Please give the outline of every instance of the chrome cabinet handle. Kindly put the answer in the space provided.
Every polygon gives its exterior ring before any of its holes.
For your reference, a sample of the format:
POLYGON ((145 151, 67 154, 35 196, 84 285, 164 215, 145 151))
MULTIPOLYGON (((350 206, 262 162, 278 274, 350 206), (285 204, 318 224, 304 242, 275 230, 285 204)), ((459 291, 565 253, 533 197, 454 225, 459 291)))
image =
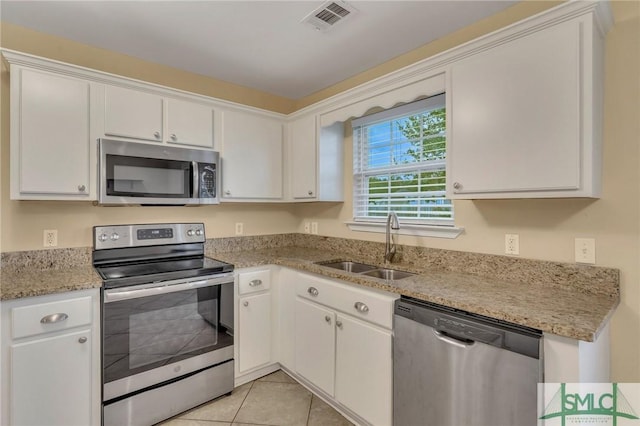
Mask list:
POLYGON ((330 324, 331 322, 331 317, 328 315, 325 316, 325 321, 330 324))
POLYGON ((367 305, 361 302, 356 302, 354 305, 354 307, 358 312, 365 313, 369 311, 369 309, 367 305))
POLYGON ((68 319, 68 315, 65 313, 54 313, 56 314, 51 314, 43 317, 40 321, 41 323, 45 324, 56 323, 64 321, 68 319))
POLYGON ((243 306, 247 307, 249 304, 249 302, 248 301, 244 301, 243 304, 243 306))
POLYGON ((176 141, 177 139, 177 138, 176 134, 171 134, 170 136, 171 140, 176 141))
POLYGON ((308 193, 308 195, 311 195, 309 196, 313 195, 313 191, 311 190, 309 190, 308 193))
POLYGON ((230 190, 226 190, 224 191, 225 195, 230 195, 231 193, 231 191, 230 190))
POLYGON ((315 287, 309 287, 308 290, 307 290, 310 295, 316 297, 314 296, 318 296, 319 292, 315 287))
POLYGON ((78 191, 81 192, 85 192, 86 188, 86 186, 84 185, 78 185, 78 191))
POLYGON ((87 337, 83 337, 85 336, 81 337, 78 340, 79 343, 83 344, 87 342, 87 337))
POLYGON ((255 279, 251 281, 250 280, 249 285, 250 287, 254 287, 262 285, 262 280, 258 279, 255 279))
POLYGON ((461 189, 462 187, 462 185, 458 182, 454 182, 453 184, 453 188, 457 190, 461 189))
POLYGON ((336 322, 336 326, 341 329, 342 329, 343 324, 342 321, 338 320, 336 322))
POLYGON ((160 132, 157 131, 153 133, 154 137, 157 139, 161 138, 160 137, 160 132))

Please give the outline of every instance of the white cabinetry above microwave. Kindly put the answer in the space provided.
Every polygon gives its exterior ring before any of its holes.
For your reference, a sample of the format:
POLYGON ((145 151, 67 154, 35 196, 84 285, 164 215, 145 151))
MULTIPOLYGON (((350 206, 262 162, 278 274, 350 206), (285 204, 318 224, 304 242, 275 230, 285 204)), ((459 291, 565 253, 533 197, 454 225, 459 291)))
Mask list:
POLYGON ((104 136, 122 138, 128 140, 137 140, 180 145, 188 145, 206 148, 213 148, 213 107, 194 102, 163 96, 145 91, 109 85, 104 85, 102 91, 97 95, 105 97, 96 104, 103 108, 102 119, 104 136))

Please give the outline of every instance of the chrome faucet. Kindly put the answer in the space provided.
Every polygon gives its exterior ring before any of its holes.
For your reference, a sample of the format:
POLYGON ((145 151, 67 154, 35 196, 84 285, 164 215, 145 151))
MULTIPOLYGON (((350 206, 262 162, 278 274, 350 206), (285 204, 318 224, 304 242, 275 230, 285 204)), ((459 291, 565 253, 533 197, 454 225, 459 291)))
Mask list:
POLYGON ((387 217, 386 228, 386 234, 385 253, 384 257, 386 263, 391 263, 396 253, 396 246, 395 235, 391 234, 391 230, 396 230, 400 229, 398 218, 395 212, 391 211, 387 217))

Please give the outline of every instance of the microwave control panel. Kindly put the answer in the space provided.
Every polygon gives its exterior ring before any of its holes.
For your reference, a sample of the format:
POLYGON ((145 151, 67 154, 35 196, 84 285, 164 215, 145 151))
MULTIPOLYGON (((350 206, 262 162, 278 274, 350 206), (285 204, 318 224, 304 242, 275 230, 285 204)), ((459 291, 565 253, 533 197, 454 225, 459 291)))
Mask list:
POLYGON ((216 198, 216 182, 215 165, 199 163, 200 174, 199 191, 199 198, 216 198))

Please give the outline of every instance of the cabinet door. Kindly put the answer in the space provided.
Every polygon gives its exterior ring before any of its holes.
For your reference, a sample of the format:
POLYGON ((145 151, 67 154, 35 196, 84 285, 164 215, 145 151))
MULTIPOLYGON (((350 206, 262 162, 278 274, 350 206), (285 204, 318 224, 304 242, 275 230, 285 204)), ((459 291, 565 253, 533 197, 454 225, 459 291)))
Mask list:
POLYGON ((316 124, 315 115, 304 117, 290 123, 289 133, 291 150, 290 166, 291 174, 290 178, 292 194, 293 199, 316 198, 317 155, 316 144, 316 124))
POLYGON ((167 121, 168 135, 166 135, 167 142, 171 143, 198 146, 209 148, 213 148, 213 112, 212 108, 197 103, 168 98, 167 101, 167 121))
POLYGON ((35 198, 40 195, 50 198, 75 199, 89 198, 90 181, 89 83, 77 79, 49 74, 44 72, 21 69, 18 75, 13 76, 11 101, 12 121, 11 153, 12 199, 35 198))
POLYGON ((92 336, 90 328, 72 333, 12 345, 10 349, 11 359, 11 424, 20 425, 78 426, 92 424, 91 411, 92 404, 91 359, 92 336))
POLYGON ((392 421, 392 332, 377 328, 366 323, 343 315, 338 315, 336 322, 337 331, 336 342, 336 371, 335 396, 337 400, 352 410, 370 423, 376 425, 391 425, 392 421))
POLYGON ((162 141, 163 115, 163 99, 159 96, 139 91, 112 86, 105 86, 105 120, 104 125, 105 135, 152 141, 162 141))
POLYGON ((238 341, 239 347, 239 371, 244 372, 271 362, 271 297, 270 293, 264 293, 259 295, 243 297, 239 299, 239 333, 238 341))
POLYGON ((335 354, 335 312, 317 305, 297 298, 295 310, 295 368, 296 372, 330 395, 334 396, 335 354))
POLYGON ((570 192, 580 187, 581 141, 581 52, 580 31, 574 20, 492 48, 456 63, 451 70, 451 86, 449 152, 450 174, 447 178, 449 187, 454 194, 494 194, 498 197, 507 192, 556 191, 570 192))
POLYGON ((224 111, 223 116, 222 180, 223 193, 221 198, 260 199, 277 199, 282 197, 282 123, 275 119, 237 111, 224 111))

